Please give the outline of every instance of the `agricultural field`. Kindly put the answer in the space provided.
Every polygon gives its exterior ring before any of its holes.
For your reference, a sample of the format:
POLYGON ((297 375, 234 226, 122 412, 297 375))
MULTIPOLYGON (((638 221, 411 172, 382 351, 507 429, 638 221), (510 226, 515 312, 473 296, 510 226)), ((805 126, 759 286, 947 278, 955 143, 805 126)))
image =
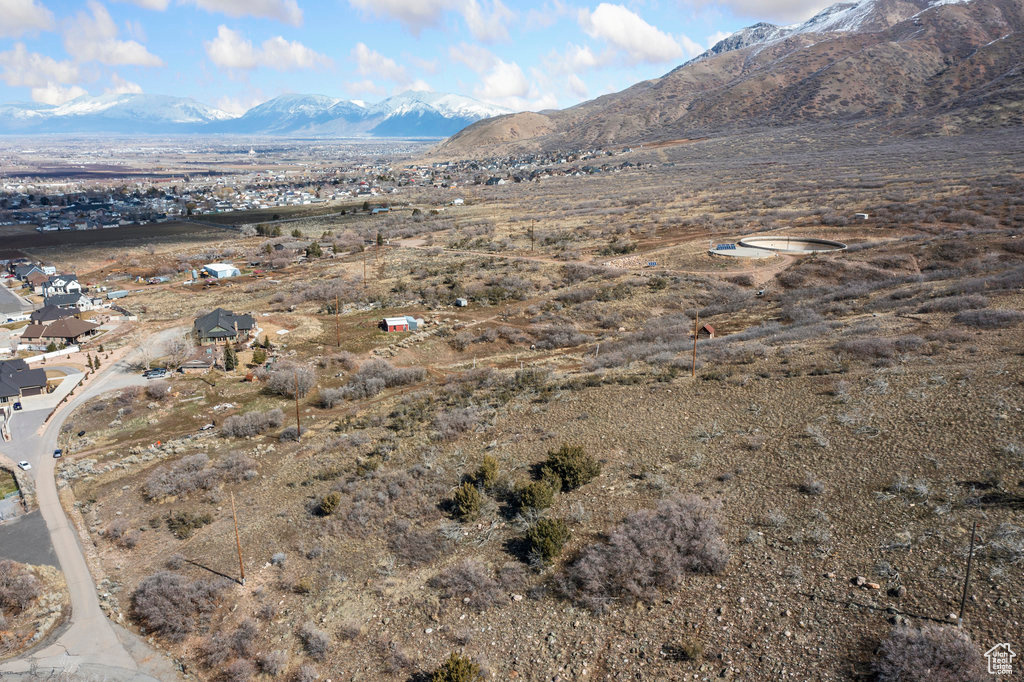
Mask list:
MULTIPOLYGON (((973 523, 979 530, 963 633, 953 636, 953 652, 984 650, 1023 629, 1024 349, 1024 141, 1010 133, 908 140, 826 127, 759 132, 632 151, 632 169, 463 190, 464 206, 449 206, 452 190, 416 189, 392 213, 312 216, 290 222, 279 238, 234 232, 128 250, 90 245, 91 279, 171 273, 169 283, 137 287, 124 304, 141 315, 141 332, 190 327, 196 315, 220 307, 255 316, 258 345, 238 349, 235 369, 180 375, 95 398, 66 422, 57 477, 98 551, 105 610, 155 640, 198 679, 424 679, 455 652, 497 679, 863 679, 876 671, 892 628, 956 623, 973 523), (833 238, 850 246, 842 252, 747 261, 710 256, 707 247, 752 234, 833 238), (183 273, 212 260, 244 264, 239 278, 185 286, 183 273), (425 321, 418 331, 383 333, 381 318, 408 315, 425 321), (706 323, 716 332, 695 342, 691 333, 706 323), (246 580, 241 581, 234 510, 246 580)), ((190 349, 146 360, 174 368, 190 349)))

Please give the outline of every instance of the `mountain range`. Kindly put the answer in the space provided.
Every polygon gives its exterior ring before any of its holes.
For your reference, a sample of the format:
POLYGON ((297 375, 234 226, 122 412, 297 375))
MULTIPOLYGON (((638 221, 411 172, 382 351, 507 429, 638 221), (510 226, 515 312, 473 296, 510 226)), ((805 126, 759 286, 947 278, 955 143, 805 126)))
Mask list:
POLYGON ((446 137, 483 118, 510 112, 464 96, 421 91, 408 91, 374 104, 315 95, 283 95, 258 105, 237 117, 192 99, 150 94, 114 94, 80 97, 58 106, 38 104, 0 104, 0 134, 103 133, 139 134, 231 134, 297 136, 435 138, 446 137))
POLYGON ((843 125, 876 125, 926 134, 953 133, 966 128, 1024 125, 1024 0, 863 0, 833 5, 802 24, 782 27, 760 22, 728 36, 702 54, 662 76, 563 110, 504 115, 475 123, 446 141, 436 151, 440 157, 455 157, 522 150, 603 147, 690 138, 750 126, 778 126, 820 122, 843 125))

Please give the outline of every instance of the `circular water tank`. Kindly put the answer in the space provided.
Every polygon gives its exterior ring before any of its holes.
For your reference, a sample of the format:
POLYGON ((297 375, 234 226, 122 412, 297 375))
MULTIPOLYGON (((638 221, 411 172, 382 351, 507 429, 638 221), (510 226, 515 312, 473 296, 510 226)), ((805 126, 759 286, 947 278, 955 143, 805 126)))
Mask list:
POLYGON ((841 242, 823 239, 806 237, 789 237, 775 236, 773 237, 747 237, 738 241, 739 245, 750 248, 763 249, 781 253, 808 254, 839 251, 847 249, 847 245, 841 242))

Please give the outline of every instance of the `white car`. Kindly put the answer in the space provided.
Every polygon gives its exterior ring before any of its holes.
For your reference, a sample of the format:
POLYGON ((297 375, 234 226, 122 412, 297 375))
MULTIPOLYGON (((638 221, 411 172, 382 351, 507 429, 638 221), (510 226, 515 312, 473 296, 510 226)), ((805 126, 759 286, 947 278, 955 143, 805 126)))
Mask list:
POLYGON ((31 464, 27 461, 23 461, 18 462, 18 467, 23 470, 27 470, 31 469, 31 464))

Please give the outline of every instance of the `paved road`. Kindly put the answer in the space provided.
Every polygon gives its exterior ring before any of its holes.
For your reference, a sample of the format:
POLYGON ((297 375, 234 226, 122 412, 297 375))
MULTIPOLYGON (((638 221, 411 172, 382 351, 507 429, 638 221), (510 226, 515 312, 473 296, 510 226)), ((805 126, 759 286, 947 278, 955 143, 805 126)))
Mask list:
POLYGON ((26 304, 24 300, 4 284, 0 283, 0 314, 8 315, 14 313, 20 313, 26 311, 31 310, 33 306, 26 304))
MULTIPOLYGON (((131 357, 112 365, 99 375, 51 421, 41 436, 36 434, 46 410, 25 411, 13 426, 12 441, 4 446, 5 454, 16 459, 27 459, 33 464, 39 508, 48 528, 53 546, 69 589, 72 607, 71 623, 48 645, 0 665, 0 678, 34 680, 49 677, 68 676, 76 680, 168 680, 178 677, 169 660, 153 650, 132 633, 111 623, 100 608, 98 597, 75 529, 65 515, 59 501, 54 476, 54 461, 52 456, 62 424, 77 406, 98 395, 144 381, 138 374, 128 369, 131 357)), ((179 330, 167 330, 146 341, 149 347, 163 343, 179 330)))
POLYGON ((48 527, 40 512, 36 510, 29 514, 23 515, 0 524, 0 559, 7 559, 34 565, 47 565, 59 567, 59 562, 49 537, 48 527))

